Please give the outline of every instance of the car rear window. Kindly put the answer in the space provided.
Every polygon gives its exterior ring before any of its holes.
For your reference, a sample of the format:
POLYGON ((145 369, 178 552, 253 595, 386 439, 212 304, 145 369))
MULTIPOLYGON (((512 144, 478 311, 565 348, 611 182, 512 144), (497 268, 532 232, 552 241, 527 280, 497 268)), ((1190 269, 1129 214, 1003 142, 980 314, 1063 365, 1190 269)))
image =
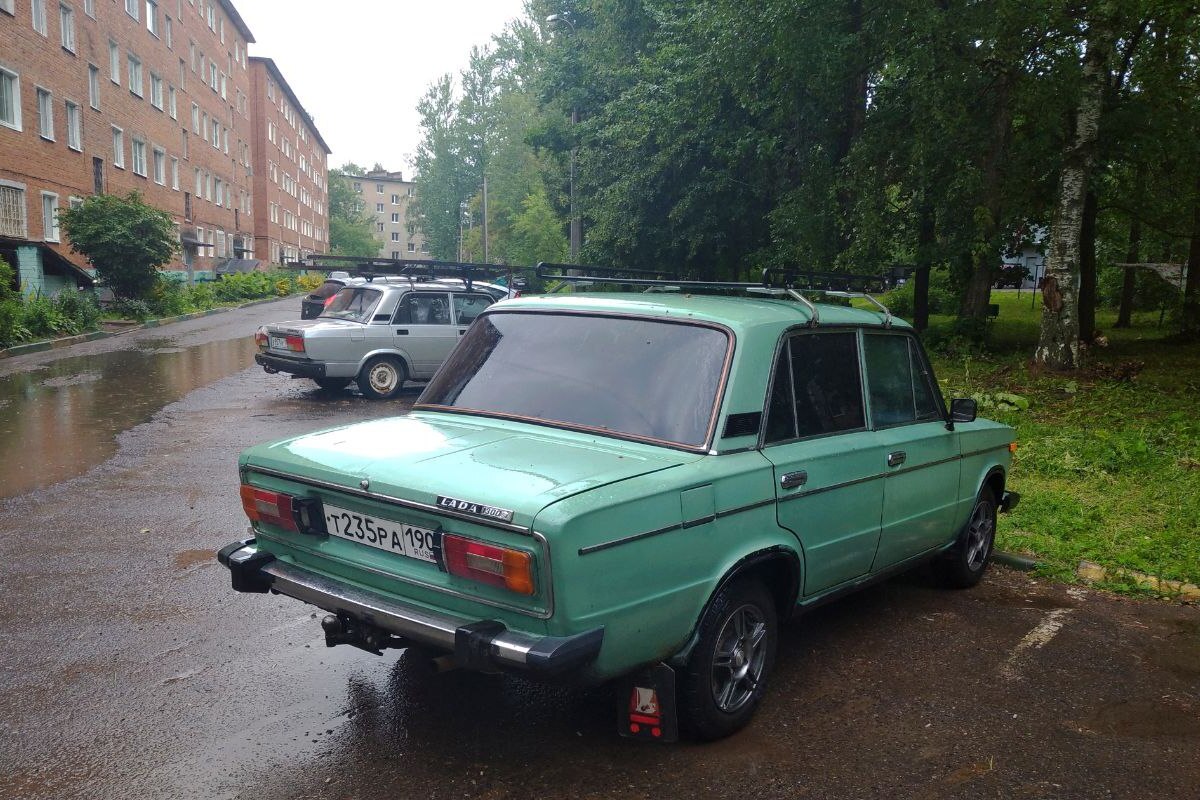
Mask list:
POLYGON ((627 317, 509 312, 493 312, 479 317, 419 399, 417 405, 518 418, 691 448, 704 447, 709 440, 731 343, 729 334, 716 327, 627 317))
POLYGON ((344 286, 344 282, 333 280, 327 280, 319 287, 312 292, 310 296, 322 300, 333 295, 344 286))
POLYGON ((339 291, 332 301, 325 309, 321 316, 325 318, 334 318, 365 322, 369 321, 376 305, 382 296, 382 292, 375 289, 359 287, 346 287, 339 291))

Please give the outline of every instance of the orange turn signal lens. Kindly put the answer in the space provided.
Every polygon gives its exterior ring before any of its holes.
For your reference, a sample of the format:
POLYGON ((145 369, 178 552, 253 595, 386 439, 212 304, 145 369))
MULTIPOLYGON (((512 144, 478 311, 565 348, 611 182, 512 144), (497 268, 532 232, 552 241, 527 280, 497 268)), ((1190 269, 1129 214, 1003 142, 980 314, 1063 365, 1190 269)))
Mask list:
POLYGON ((526 595, 534 595, 533 562, 530 553, 496 546, 452 534, 445 534, 442 540, 443 555, 447 570, 451 574, 507 589, 515 593, 526 595))

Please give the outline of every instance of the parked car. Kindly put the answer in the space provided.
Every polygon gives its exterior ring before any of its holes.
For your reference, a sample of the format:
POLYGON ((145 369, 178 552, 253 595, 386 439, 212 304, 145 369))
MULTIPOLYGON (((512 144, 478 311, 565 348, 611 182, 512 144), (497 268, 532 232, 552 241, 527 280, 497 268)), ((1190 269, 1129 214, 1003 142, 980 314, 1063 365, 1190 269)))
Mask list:
MULTIPOLYGON (((775 654, 782 618, 928 561, 948 586, 967 587, 981 580, 992 552, 997 512, 1016 501, 1006 487, 1015 432, 1003 424, 976 418, 974 400, 954 400, 947 409, 923 349, 909 325, 884 313, 788 300, 671 293, 551 295, 510 300, 485 309, 407 415, 359 423, 250 448, 240 458, 241 495, 253 537, 231 543, 218 554, 239 592, 277 592, 328 611, 323 623, 328 645, 347 643, 372 651, 408 646, 448 655, 460 667, 587 683, 624 678, 634 689, 622 696, 623 734, 670 739, 676 719, 684 732, 700 740, 726 736, 745 725, 763 698, 775 654)), ((370 319, 385 305, 355 293, 348 294, 370 319)))
POLYGON ((473 320, 496 300, 486 284, 435 281, 420 282, 399 278, 382 278, 370 281, 358 279, 338 291, 316 319, 275 323, 260 327, 255 336, 259 349, 254 360, 269 373, 282 372, 311 379, 326 390, 342 389, 354 381, 365 396, 372 399, 394 398, 408 380, 427 380, 434 374, 473 320))
POLYGON ((301 303, 301 318, 305 320, 318 317, 338 292, 354 279, 348 276, 342 277, 329 277, 318 287, 312 292, 303 297, 301 303))

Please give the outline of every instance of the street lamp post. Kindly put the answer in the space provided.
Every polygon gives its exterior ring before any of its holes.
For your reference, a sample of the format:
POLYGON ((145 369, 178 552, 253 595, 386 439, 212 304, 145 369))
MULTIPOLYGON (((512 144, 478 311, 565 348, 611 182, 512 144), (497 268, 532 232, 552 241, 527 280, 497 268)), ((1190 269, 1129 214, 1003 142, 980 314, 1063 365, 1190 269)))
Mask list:
MULTIPOLYGON (((577 263, 582 240, 582 229, 581 220, 577 212, 576 193, 577 146, 573 143, 570 154, 569 183, 569 212, 570 216, 569 233, 570 263, 577 263)), ((561 24, 567 25, 573 34, 577 32, 576 26, 565 15, 553 14, 546 17, 546 23, 552 27, 561 24)), ((570 120, 573 129, 579 122, 579 110, 573 103, 570 120)))

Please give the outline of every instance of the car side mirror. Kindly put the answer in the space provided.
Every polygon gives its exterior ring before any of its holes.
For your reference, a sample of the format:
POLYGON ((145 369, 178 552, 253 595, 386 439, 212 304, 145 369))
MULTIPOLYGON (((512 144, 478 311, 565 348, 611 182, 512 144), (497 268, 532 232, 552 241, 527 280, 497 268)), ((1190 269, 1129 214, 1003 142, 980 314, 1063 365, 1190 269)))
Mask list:
POLYGON ((956 422, 974 422, 977 416, 977 404, 976 400, 969 398, 960 398, 951 400, 950 414, 949 421, 951 425, 956 422))

